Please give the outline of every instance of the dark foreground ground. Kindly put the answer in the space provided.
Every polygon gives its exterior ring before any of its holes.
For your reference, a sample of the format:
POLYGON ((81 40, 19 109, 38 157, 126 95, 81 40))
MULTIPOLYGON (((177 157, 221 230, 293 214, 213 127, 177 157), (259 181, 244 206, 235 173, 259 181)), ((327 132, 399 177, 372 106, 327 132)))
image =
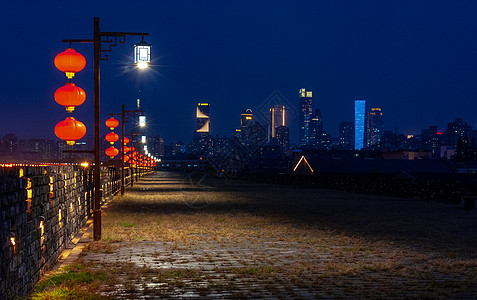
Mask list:
POLYGON ((197 177, 186 177, 159 171, 153 176, 144 179, 126 192, 125 196, 115 198, 103 212, 103 241, 88 243, 78 259, 39 285, 36 297, 40 299, 50 299, 54 293, 86 298, 154 299, 159 298, 279 298, 287 299, 340 298, 441 298, 477 299, 477 212, 464 210, 454 205, 347 193, 314 189, 303 189, 197 177))

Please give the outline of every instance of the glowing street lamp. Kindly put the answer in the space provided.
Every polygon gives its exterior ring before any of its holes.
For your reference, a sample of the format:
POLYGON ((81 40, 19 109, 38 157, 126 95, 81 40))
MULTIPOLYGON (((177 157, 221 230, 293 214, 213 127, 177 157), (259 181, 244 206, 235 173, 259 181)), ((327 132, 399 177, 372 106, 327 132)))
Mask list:
POLYGON ((139 126, 141 127, 145 127, 146 125, 146 116, 142 114, 139 117, 139 126))
POLYGON ((144 41, 144 37, 142 37, 142 40, 134 46, 134 63, 139 67, 137 68, 143 69, 147 68, 150 62, 150 49, 152 45, 144 41))
POLYGON ((146 136, 142 135, 144 136, 141 136, 141 143, 145 144, 146 142, 146 136))

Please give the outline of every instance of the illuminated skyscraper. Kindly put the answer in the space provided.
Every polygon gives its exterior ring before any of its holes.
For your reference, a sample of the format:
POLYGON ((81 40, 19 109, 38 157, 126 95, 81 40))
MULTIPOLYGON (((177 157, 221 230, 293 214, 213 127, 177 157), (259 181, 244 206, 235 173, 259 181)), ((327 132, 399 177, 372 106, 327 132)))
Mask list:
POLYGON ((312 112, 313 114, 312 107, 312 91, 308 91, 304 88, 299 90, 299 105, 300 109, 299 114, 299 146, 309 145, 309 125, 311 120, 312 112))
POLYGON ((355 100, 355 144, 354 149, 359 150, 365 147, 366 135, 366 100, 355 100))
POLYGON ((199 103, 198 102, 196 115, 197 121, 196 133, 209 133, 210 121, 210 104, 208 103, 199 103))
POLYGON ((247 127, 253 125, 253 114, 251 109, 245 109, 241 114, 241 128, 247 127))
POLYGON ((277 127, 281 126, 285 126, 285 106, 281 105, 274 105, 270 107, 270 131, 269 138, 272 139, 276 137, 277 133, 277 127))
POLYGON ((367 146, 368 147, 379 144, 384 131, 383 116, 382 109, 378 107, 373 107, 367 114, 367 146))
POLYGON ((209 135, 210 127, 210 103, 198 103, 196 111, 196 130, 194 136, 192 148, 192 152, 202 154, 208 154, 211 142, 210 133, 209 135))

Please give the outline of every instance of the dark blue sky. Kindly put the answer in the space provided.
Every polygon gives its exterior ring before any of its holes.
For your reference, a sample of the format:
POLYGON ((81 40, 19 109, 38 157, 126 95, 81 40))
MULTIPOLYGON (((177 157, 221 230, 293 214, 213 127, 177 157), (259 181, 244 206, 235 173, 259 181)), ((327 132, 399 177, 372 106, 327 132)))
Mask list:
MULTIPOLYGON (((111 113, 119 112, 123 103, 132 110, 140 88, 142 101, 147 112, 150 134, 162 134, 168 143, 178 140, 189 141, 195 128, 195 103, 211 102, 212 134, 230 135, 233 127, 239 126, 241 111, 246 108, 258 109, 275 90, 280 91, 290 103, 297 104, 298 88, 305 87, 313 91, 314 106, 322 110, 325 130, 337 136, 339 121, 353 121, 353 100, 366 98, 371 105, 383 107, 386 130, 397 126, 403 133, 415 133, 430 125, 436 125, 442 131, 454 117, 462 117, 477 129, 477 1, 445 1, 432 0, 428 1, 16 1, 2 1, 0 25, 2 65, 0 75, 0 136, 12 132, 23 138, 37 137, 56 138, 53 131, 55 124, 66 117, 66 111, 53 100, 53 92, 66 82, 66 77, 52 65, 54 56, 66 48, 61 38, 92 38, 93 16, 99 16, 102 31, 150 32, 146 40, 153 44, 154 66, 149 72, 140 73, 129 66, 132 45, 141 38, 131 37, 112 51, 109 61, 101 62, 101 111, 104 119, 111 113)), ((92 134, 92 104, 93 98, 92 45, 84 44, 73 47, 87 57, 87 67, 72 80, 87 92, 87 101, 72 114, 87 126, 88 134, 92 134)), ((289 118, 293 143, 297 140, 296 119, 289 118)))

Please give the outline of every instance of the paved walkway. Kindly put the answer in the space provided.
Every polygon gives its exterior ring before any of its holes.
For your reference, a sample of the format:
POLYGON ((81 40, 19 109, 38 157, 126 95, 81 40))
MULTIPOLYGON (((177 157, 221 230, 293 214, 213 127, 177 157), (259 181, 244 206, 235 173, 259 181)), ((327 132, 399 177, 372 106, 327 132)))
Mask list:
POLYGON ((122 299, 191 298, 266 298, 274 299, 353 298, 447 298, 476 299, 477 292, 477 212, 464 210, 452 205, 313 189, 304 189, 207 178, 199 175, 187 177, 157 171, 155 175, 144 179, 127 192, 124 197, 114 199, 103 214, 103 241, 90 243, 77 261, 88 269, 106 272, 115 279, 97 285, 95 292, 122 299))

